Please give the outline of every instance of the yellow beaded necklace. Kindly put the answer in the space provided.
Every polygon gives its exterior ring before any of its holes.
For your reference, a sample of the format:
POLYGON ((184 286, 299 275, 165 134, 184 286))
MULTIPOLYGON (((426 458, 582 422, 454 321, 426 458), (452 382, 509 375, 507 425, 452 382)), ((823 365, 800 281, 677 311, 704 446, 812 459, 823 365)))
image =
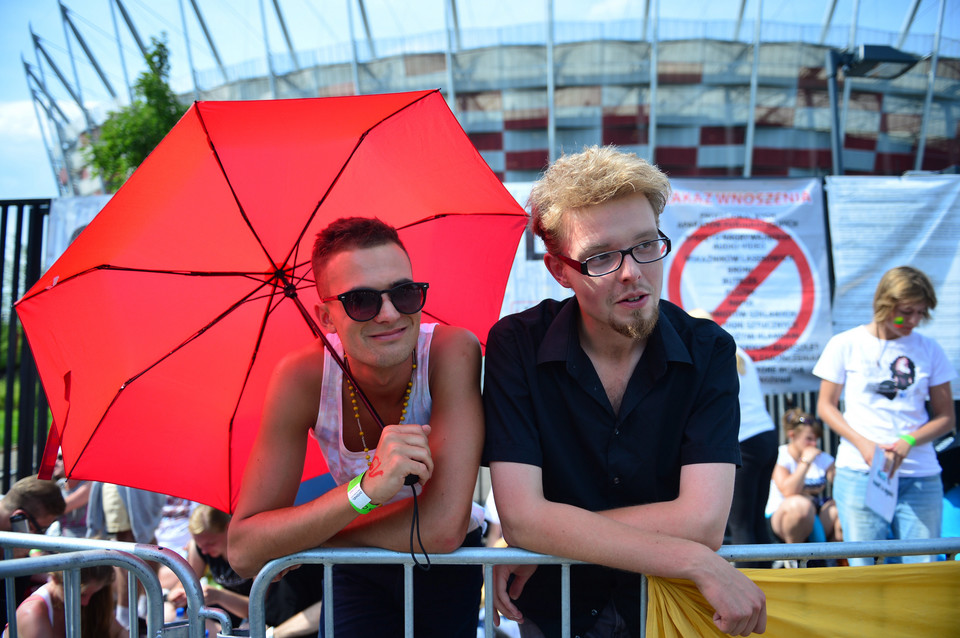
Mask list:
MULTIPOLYGON (((357 424, 366 462, 369 468, 372 462, 370 454, 370 450, 365 439, 365 433, 360 418, 359 405, 357 400, 356 391, 348 376, 344 374, 344 381, 347 386, 350 400, 355 419, 357 424)), ((416 358, 416 354, 414 351, 412 366, 411 377, 408 382, 402 402, 401 415, 399 420, 399 424, 404 424, 406 417, 407 409, 413 386, 413 381, 417 367, 416 358)), ((348 371, 349 367, 346 356, 344 356, 344 363, 348 371)))

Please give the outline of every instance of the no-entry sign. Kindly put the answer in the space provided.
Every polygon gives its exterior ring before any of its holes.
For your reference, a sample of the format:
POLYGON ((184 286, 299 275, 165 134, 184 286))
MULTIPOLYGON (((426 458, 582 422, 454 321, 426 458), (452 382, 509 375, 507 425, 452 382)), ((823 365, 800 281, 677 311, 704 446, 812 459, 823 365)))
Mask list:
POLYGON ((753 295, 764 294, 764 316, 771 317, 770 307, 781 306, 772 313, 786 329, 779 334, 767 332, 770 337, 769 343, 742 345, 755 362, 771 359, 792 348, 810 324, 816 301, 816 280, 807 256, 797 240, 781 227, 760 219, 744 217, 730 217, 715 220, 696 229, 684 240, 674 256, 668 279, 668 296, 682 307, 690 307, 682 298, 682 280, 690 265, 700 257, 703 262, 716 262, 726 269, 723 279, 729 290, 715 308, 706 308, 720 325, 724 325, 753 295), (769 298, 778 292, 769 286, 760 292, 761 287, 778 268, 795 268, 800 286, 800 294, 785 296, 781 299, 769 298), (709 256, 697 254, 710 252, 709 256))

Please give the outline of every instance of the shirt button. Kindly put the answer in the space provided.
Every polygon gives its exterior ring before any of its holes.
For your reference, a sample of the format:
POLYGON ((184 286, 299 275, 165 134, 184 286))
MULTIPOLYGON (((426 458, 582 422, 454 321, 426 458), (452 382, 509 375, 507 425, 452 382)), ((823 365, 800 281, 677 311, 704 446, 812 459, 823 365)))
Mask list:
POLYGON ((597 609, 592 609, 590 613, 591 613, 592 616, 597 616, 599 612, 598 611, 597 609))
POLYGON ((618 428, 614 430, 614 434, 617 436, 621 435, 620 434, 620 430, 618 428))
POLYGON ((618 475, 618 477, 614 477, 613 482, 614 485, 618 485, 621 483, 621 479, 618 475))

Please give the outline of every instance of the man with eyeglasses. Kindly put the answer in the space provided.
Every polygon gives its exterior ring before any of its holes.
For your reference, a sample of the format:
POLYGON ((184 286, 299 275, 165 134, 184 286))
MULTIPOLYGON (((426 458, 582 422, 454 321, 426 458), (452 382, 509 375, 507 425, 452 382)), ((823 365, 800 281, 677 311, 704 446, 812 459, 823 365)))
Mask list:
MULTIPOLYGON (((547 170, 531 192, 532 229, 546 244, 545 266, 556 280, 575 294, 565 301, 546 300, 531 309, 501 319, 489 333, 485 364, 484 401, 487 431, 484 462, 489 464, 504 536, 511 545, 593 564, 571 567, 571 627, 573 634, 590 638, 640 636, 640 573, 693 580, 715 611, 714 622, 726 634, 745 635, 766 629, 765 597, 757 586, 714 552, 721 545, 732 498, 735 466, 740 462, 738 443, 739 413, 734 340, 714 323, 692 318, 680 308, 660 298, 664 259, 671 249, 670 241, 659 229, 659 217, 671 193, 666 175, 637 156, 608 147, 594 147, 562 157, 547 170)), ((494 577, 495 605, 506 617, 519 621, 523 638, 559 637, 561 617, 560 570, 554 566, 497 566, 494 577)))
MULTIPOLYGON (((347 376, 319 340, 287 356, 278 366, 268 388, 261 428, 249 458, 237 507, 229 529, 229 560, 237 573, 252 578, 269 559, 320 546, 369 546, 412 552, 411 517, 418 506, 421 544, 428 554, 452 551, 463 545, 479 546, 483 511, 471 503, 483 441, 479 340, 468 330, 419 321, 429 286, 414 280, 410 258, 393 228, 374 218, 339 219, 317 235, 312 262, 320 299, 314 313, 353 379, 347 376), (309 432, 318 440, 336 486, 313 501, 294 507, 309 432), (358 397, 354 382, 359 385, 385 425, 383 429, 358 397), (414 500, 408 476, 419 494, 414 500)), ((403 635, 403 569, 398 565, 334 567, 334 617, 336 638, 403 635)), ((482 574, 479 566, 433 566, 428 571, 414 570, 414 632, 417 637, 475 637, 482 574)))
MULTIPOLYGON (((0 531, 8 532, 12 531, 37 534, 44 534, 49 526, 64 513, 66 505, 59 487, 54 481, 39 480, 35 475, 18 480, 0 501, 0 531)), ((15 606, 22 602, 27 596, 32 581, 30 575, 15 578, 15 606)), ((5 626, 7 622, 6 589, 5 580, 0 579, 0 623, 5 626)), ((27 556, 29 549, 15 549, 12 554, 17 558, 27 556)))

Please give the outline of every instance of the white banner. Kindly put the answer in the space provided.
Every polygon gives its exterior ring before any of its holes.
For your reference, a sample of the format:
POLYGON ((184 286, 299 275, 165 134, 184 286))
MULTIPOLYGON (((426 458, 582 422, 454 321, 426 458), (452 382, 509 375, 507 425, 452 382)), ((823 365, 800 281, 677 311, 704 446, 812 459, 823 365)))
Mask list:
POLYGON ((57 260, 67 247, 106 204, 111 199, 110 195, 71 197, 53 199, 51 203, 46 235, 46 243, 44 252, 43 267, 44 272, 57 260))
MULTIPOLYGON (((833 314, 834 331, 839 332, 871 321, 873 296, 878 282, 883 273, 895 266, 909 265, 924 271, 932 280, 939 301, 930 321, 922 324, 917 331, 933 338, 943 347, 955 368, 960 369, 960 175, 927 175, 900 177, 875 177, 853 176, 827 177, 826 184, 835 279, 835 292, 833 314)), ((954 382, 952 387, 955 400, 960 400, 960 383, 954 382)))
MULTIPOLYGON (((571 295, 571 291, 559 285, 549 273, 543 262, 543 256, 545 249, 543 242, 534 236, 528 228, 522 236, 508 282, 501 311, 501 316, 516 313, 531 307, 548 298, 563 299, 571 295)), ((527 202, 533 183, 528 182, 504 184, 508 190, 522 206, 526 207, 527 202)))
POLYGON ((819 179, 696 179, 672 178, 673 194, 661 218, 661 230, 672 239, 672 251, 666 262, 663 297, 688 310, 699 308, 708 311, 756 362, 765 393, 770 394, 816 390, 820 383, 810 372, 831 333, 829 310, 829 282, 822 191, 819 179))

